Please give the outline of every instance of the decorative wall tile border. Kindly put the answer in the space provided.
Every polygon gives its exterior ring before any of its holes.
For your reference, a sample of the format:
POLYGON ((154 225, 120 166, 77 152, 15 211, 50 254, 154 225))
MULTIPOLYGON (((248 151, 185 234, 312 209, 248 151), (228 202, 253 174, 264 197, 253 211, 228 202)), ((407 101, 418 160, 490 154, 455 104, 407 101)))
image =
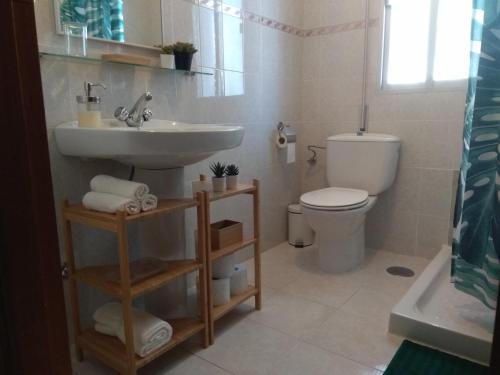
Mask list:
MULTIPOLYGON (((193 4, 214 10, 218 12, 236 17, 268 27, 280 31, 300 37, 313 37, 339 33, 365 28, 365 21, 363 20, 355 21, 347 23, 320 27, 309 29, 303 29, 290 25, 281 22, 240 8, 225 4, 221 4, 221 0, 183 0, 193 4)), ((369 19, 369 27, 374 27, 378 25, 378 19, 369 19)))
MULTIPOLYGON (((305 30, 301 30, 299 36, 304 37, 311 37, 327 35, 332 34, 345 32, 365 28, 365 20, 355 21, 348 23, 327 26, 310 29, 305 30)), ((370 19, 368 25, 370 27, 374 27, 378 25, 378 19, 370 19)))

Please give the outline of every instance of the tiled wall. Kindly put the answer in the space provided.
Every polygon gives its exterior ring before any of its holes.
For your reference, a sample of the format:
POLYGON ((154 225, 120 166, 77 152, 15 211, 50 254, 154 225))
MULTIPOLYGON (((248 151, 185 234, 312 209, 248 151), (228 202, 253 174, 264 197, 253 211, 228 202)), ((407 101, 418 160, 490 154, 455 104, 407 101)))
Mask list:
MULTIPOLYGON (((179 196, 191 194, 191 181, 197 179, 199 173, 209 174, 209 162, 216 160, 237 163, 240 167, 242 180, 250 181, 254 176, 262 181, 262 248, 266 249, 286 240, 286 204, 297 200, 299 191, 297 168, 295 164, 286 164, 283 151, 278 151, 273 142, 276 123, 281 120, 296 125, 300 118, 300 72, 301 40, 296 36, 263 26, 257 22, 242 20, 243 71, 223 70, 224 66, 208 66, 203 69, 215 75, 187 77, 185 75, 134 68, 56 60, 43 57, 41 63, 52 171, 56 203, 67 197, 73 202, 77 202, 88 189, 89 179, 100 172, 127 178, 130 169, 112 161, 84 161, 62 156, 57 150, 53 132, 56 124, 76 119, 75 96, 81 94, 84 80, 107 83, 108 89, 102 95, 104 106, 104 118, 110 118, 117 105, 131 105, 145 90, 150 90, 154 97, 151 107, 156 118, 199 123, 241 124, 246 132, 242 147, 221 153, 207 161, 179 170, 160 172, 137 171, 135 178, 151 185, 152 191, 160 196, 179 196), (234 81, 243 83, 236 87, 230 86, 234 81), (224 87, 224 91, 217 92, 216 88, 224 87)), ((190 213, 185 216, 179 215, 131 228, 132 255, 158 255, 168 258, 194 254, 194 214, 190 213)), ((163 0, 164 6, 171 18, 164 31, 167 41, 189 40, 201 47, 194 64, 210 56, 212 45, 202 39, 214 30, 203 28, 214 23, 215 12, 194 2, 182 0, 163 0)), ((76 228, 78 233, 75 241, 79 255, 78 260, 84 264, 111 263, 115 258, 116 242, 112 236, 82 228, 76 228)), ((63 37, 54 34, 54 25, 52 0, 37 0, 36 5, 37 29, 41 50, 62 49, 63 37)), ((213 219, 231 218, 243 221, 247 232, 252 231, 248 197, 239 197, 215 206, 213 219)), ((302 7, 278 7, 275 2, 266 0, 262 5, 257 1, 248 1, 245 9, 280 19, 279 9, 286 9, 285 20, 298 20, 302 7)), ((173 287, 178 296, 174 299, 170 290, 165 298, 165 291, 145 302, 152 304, 161 313, 175 314, 182 301, 184 281, 173 287)), ((93 291, 82 289, 82 313, 87 319, 104 298, 93 291)), ((99 42, 89 41, 90 54, 99 54, 105 51, 124 51, 130 53, 149 53, 145 51, 99 42)))
MULTIPOLYGON (((383 19, 383 0, 370 0, 369 59, 368 79, 369 131, 395 134, 402 139, 401 159, 397 178, 393 187, 382 195, 374 209, 369 213, 367 223, 367 246, 406 254, 431 257, 448 241, 454 173, 459 167, 465 96, 465 86, 454 90, 427 92, 423 91, 393 92, 379 90, 383 19)), ((323 144, 327 136, 343 132, 354 132, 359 128, 361 106, 364 29, 357 29, 303 38, 302 91, 302 131, 299 138, 302 143, 301 166, 301 190, 306 191, 326 186, 324 153, 316 165, 311 167, 305 160, 310 156, 305 150, 305 144, 323 144)), ((311 29, 329 25, 354 23, 365 18, 365 0, 309 0, 304 3, 304 28, 311 29)))

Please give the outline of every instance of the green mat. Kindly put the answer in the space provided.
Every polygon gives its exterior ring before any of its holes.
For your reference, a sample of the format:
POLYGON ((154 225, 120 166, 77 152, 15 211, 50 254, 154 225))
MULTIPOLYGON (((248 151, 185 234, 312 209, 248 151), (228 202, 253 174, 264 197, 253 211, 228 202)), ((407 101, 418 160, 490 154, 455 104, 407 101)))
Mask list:
POLYGON ((484 375, 488 375, 488 368, 473 362, 436 350, 405 340, 400 347, 383 375, 484 375))

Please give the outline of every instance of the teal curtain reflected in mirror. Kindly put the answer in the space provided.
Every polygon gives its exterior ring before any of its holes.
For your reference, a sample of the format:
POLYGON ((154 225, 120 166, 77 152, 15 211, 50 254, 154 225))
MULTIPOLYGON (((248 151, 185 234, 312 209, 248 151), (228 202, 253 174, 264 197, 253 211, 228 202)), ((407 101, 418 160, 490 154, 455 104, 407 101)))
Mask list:
POLYGON ((75 22, 87 24, 88 37, 100 38, 122 42, 125 42, 123 7, 123 0, 63 0, 60 6, 60 14, 61 26, 66 22, 75 22))
POLYGON ((496 309, 499 283, 500 267, 500 139, 500 0, 474 0, 474 12, 472 24, 472 36, 471 68, 465 116, 464 141, 463 154, 454 220, 453 258, 452 275, 456 288, 478 298, 491 309, 496 309))

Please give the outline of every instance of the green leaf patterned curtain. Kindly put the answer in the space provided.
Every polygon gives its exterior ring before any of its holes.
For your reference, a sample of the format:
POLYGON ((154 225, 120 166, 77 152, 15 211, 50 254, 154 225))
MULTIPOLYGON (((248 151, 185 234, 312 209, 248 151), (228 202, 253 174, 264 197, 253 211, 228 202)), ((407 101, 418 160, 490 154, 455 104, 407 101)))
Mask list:
POLYGON ((125 40, 123 9, 123 0, 64 0, 60 6, 60 13, 61 25, 65 22, 75 22, 87 24, 88 36, 124 42, 125 40))
POLYGON ((474 0, 474 14, 472 24, 472 40, 471 67, 465 117, 463 156, 455 211, 454 224, 452 275, 456 288, 476 297, 491 309, 496 309, 500 270, 500 131, 500 0, 474 0))

